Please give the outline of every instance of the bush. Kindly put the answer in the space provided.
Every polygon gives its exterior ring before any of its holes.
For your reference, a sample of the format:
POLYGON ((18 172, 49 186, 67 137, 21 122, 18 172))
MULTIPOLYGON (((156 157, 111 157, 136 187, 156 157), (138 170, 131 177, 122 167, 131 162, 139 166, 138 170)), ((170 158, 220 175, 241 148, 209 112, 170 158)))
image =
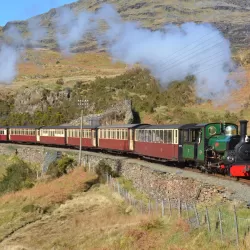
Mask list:
POLYGON ((75 160, 72 158, 67 156, 63 156, 62 158, 50 164, 48 169, 47 174, 54 178, 57 178, 65 174, 67 174, 70 169, 74 169, 73 168, 75 164, 75 160))
POLYGON ((16 162, 12 163, 11 165, 7 167, 6 172, 6 174, 5 174, 0 182, 0 193, 10 192, 13 191, 17 191, 23 188, 29 188, 33 187, 36 176, 36 173, 30 168, 28 164, 23 161, 17 158, 16 162))
POLYGON ((97 166, 96 165, 95 171, 98 176, 98 181, 101 183, 105 183, 107 179, 107 175, 109 175, 113 177, 118 177, 118 174, 112 170, 112 169, 107 163, 106 164, 104 160, 101 160, 97 166))
POLYGON ((60 85, 64 85, 64 80, 61 78, 57 80, 56 83, 56 84, 60 85))

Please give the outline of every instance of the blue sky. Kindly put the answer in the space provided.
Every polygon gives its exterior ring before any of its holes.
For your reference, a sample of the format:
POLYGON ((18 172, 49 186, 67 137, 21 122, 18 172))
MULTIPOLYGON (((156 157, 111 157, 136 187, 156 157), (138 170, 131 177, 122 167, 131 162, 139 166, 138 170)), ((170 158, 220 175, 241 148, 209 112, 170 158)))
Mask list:
POLYGON ((24 20, 33 16, 46 12, 52 8, 58 7, 65 4, 73 2, 76 2, 73 0, 1 0, 0 7, 0 26, 4 26, 8 21, 20 20, 24 20))

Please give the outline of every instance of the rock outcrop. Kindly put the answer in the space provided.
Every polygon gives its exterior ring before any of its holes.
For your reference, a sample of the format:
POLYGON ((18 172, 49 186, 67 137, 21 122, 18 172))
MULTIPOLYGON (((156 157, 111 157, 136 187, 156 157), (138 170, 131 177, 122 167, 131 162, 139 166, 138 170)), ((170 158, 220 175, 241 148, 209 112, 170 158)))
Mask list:
POLYGON ((24 89, 19 91, 15 97, 14 106, 14 112, 23 113, 28 113, 32 115, 36 111, 46 111, 49 106, 55 105, 59 105, 65 101, 65 99, 71 98, 70 97, 70 93, 67 89, 59 91, 51 91, 47 89, 40 87, 36 86, 34 87, 28 87, 24 89))
MULTIPOLYGON (((104 112, 100 114, 94 114, 88 115, 83 117, 83 124, 86 125, 108 125, 115 124, 119 123, 128 124, 132 123, 134 119, 132 108, 132 104, 130 100, 126 100, 119 102, 108 109, 104 112)), ((79 126, 81 123, 81 117, 78 118, 70 122, 69 125, 79 126)))

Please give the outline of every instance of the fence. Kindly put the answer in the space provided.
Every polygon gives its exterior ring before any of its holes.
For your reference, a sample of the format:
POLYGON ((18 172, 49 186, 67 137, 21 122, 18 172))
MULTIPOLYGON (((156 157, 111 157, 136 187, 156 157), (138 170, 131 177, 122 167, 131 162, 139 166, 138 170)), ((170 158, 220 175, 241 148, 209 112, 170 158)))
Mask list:
POLYGON ((203 207, 199 207, 194 203, 187 202, 180 199, 173 199, 169 198, 164 200, 152 200, 148 199, 147 201, 137 198, 122 186, 121 185, 118 180, 107 175, 107 183, 113 190, 121 195, 129 205, 133 206, 138 212, 158 215, 163 217, 168 216, 177 216, 187 221, 191 228, 194 229, 204 227, 210 238, 220 240, 225 243, 232 244, 239 248, 240 245, 245 245, 245 239, 250 233, 250 210, 247 218, 239 216, 234 206, 231 212, 229 208, 221 206, 203 207))

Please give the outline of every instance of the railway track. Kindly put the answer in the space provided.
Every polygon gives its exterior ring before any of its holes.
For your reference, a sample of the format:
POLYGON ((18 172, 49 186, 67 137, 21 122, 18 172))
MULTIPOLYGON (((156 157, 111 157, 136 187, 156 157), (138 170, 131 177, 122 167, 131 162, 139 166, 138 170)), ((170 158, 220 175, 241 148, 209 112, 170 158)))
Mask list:
MULTIPOLYGON (((245 184, 249 186, 250 186, 250 179, 241 178, 233 177, 232 177, 225 175, 214 173, 208 174, 210 173, 202 173, 205 174, 209 176, 214 177, 215 177, 226 180, 232 181, 239 182, 243 184, 245 184)), ((184 169, 186 170, 186 171, 198 173, 201 173, 203 172, 198 169, 190 168, 188 167, 184 169)))
MULTIPOLYGON (((200 174, 204 176, 213 177, 225 180, 230 181, 241 183, 245 185, 250 186, 250 179, 238 178, 215 173, 210 174, 208 173, 203 173, 198 169, 187 167, 184 168, 176 165, 171 165, 170 163, 168 166, 166 162, 160 162, 156 160, 152 159, 148 159, 140 158, 139 159, 137 155, 129 155, 129 157, 124 155, 108 152, 102 152, 95 150, 83 150, 83 152, 88 153, 98 153, 98 154, 102 153, 105 155, 115 156, 120 157, 136 159, 136 160, 145 162, 146 163, 151 163, 149 162, 156 164, 162 168, 160 169, 163 169, 167 167, 173 169, 178 170, 200 174)), ((2 144, 7 146, 9 145, 21 147, 29 147, 46 149, 50 149, 67 152, 68 151, 73 151, 77 153, 80 149, 73 148, 69 148, 54 146, 56 147, 50 146, 45 146, 33 144, 32 145, 28 144, 20 144, 6 143, 2 143, 2 144)), ((159 172, 159 170, 159 169, 154 168, 152 165, 151 169, 159 172)), ((168 172, 168 170, 160 170, 161 172, 168 172)))

